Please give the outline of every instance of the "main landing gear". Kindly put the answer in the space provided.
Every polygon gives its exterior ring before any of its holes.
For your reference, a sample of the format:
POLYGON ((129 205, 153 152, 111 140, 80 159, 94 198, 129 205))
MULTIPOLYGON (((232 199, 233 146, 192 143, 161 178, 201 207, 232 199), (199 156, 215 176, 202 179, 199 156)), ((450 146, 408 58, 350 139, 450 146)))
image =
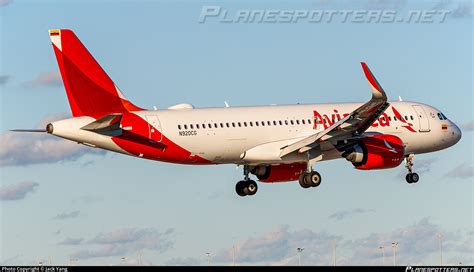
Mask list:
POLYGON ((406 181, 411 184, 412 183, 417 183, 419 180, 419 176, 418 174, 413 172, 413 161, 414 155, 412 154, 406 157, 405 158, 406 165, 405 166, 407 169, 409 173, 406 176, 406 181))
POLYGON ((312 167, 310 162, 308 162, 308 166, 307 170, 300 175, 299 179, 299 183, 301 187, 305 188, 316 187, 320 185, 321 183, 321 175, 316 171, 314 171, 312 167))
POLYGON ((238 181, 235 188, 238 195, 241 196, 253 195, 257 192, 258 188, 257 183, 249 178, 250 171, 249 166, 245 165, 244 168, 244 180, 238 181))

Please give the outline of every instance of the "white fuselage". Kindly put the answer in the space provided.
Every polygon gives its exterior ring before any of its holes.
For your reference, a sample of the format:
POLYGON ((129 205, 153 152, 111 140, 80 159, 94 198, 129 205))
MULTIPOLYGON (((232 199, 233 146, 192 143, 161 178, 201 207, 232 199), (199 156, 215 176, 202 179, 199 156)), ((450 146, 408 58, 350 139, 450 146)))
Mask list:
MULTIPOLYGON (((170 159, 155 159, 179 163, 193 163, 192 157, 197 156, 213 163, 259 164, 264 163, 288 163, 307 160, 304 156, 297 155, 281 158, 274 152, 280 148, 323 130, 332 123, 359 107, 363 103, 338 103, 336 104, 276 105, 268 106, 211 108, 176 107, 172 109, 148 111, 137 111, 132 113, 150 124, 150 138, 156 128, 162 135, 151 140, 158 142, 168 140, 191 153, 189 161, 174 161, 170 159)), ((437 151, 453 145, 460 139, 461 133, 458 127, 452 122, 444 118, 441 112, 433 107, 420 103, 393 101, 381 116, 365 133, 374 133, 391 134, 400 138, 405 145, 405 154, 417 154, 437 151)), ((115 142, 108 136, 82 130, 78 133, 81 127, 93 121, 92 117, 78 117, 53 123, 55 135, 90 145, 131 155, 140 156, 129 151, 115 142)), ((323 148, 323 160, 341 158, 340 153, 333 148, 323 148)))

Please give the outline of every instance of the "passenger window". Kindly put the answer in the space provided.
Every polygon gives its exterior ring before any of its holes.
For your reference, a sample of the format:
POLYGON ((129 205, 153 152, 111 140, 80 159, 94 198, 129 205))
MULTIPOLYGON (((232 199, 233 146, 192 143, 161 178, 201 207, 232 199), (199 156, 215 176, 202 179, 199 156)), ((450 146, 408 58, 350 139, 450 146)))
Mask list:
POLYGON ((264 126, 265 126, 265 122, 263 121, 261 121, 261 125, 264 126))
POLYGON ((216 123, 214 123, 214 127, 217 128, 218 128, 218 124, 216 123))
POLYGON ((274 119, 273 123, 276 127, 277 123, 274 119))
POLYGON ((196 124, 196 128, 199 129, 199 124, 196 124))
POLYGON ((241 122, 238 122, 238 127, 241 127, 241 122))
POLYGON ((224 124, 222 123, 220 123, 220 127, 223 128, 224 126, 224 124))
POLYGON ((184 125, 184 129, 187 129, 187 125, 184 125))
POLYGON ((397 121, 397 117, 395 115, 394 117, 394 121, 397 121))
POLYGON ((308 124, 312 124, 311 119, 308 119, 308 124))
POLYGON ((253 127, 253 122, 249 122, 250 126, 253 127))
POLYGON ((287 124, 288 126, 288 120, 284 120, 286 126, 287 124))
POLYGON ((247 126, 247 122, 245 122, 243 123, 246 128, 247 126))
POLYGON ((191 123, 190 125, 190 129, 193 129, 193 125, 191 123))
POLYGON ((226 122, 226 127, 229 128, 230 127, 228 122, 227 124, 226 122))
POLYGON ((206 126, 203 122, 202 127, 204 130, 206 127, 206 126))
POLYGON ((235 123, 233 121, 232 123, 232 127, 235 127, 235 123))
POLYGON ((389 121, 393 121, 392 120, 390 116, 388 117, 389 121))
POLYGON ((254 125, 259 126, 259 122, 258 121, 254 123, 256 124, 254 125))
POLYGON ((405 120, 408 120, 407 116, 405 116, 405 120))
POLYGON ((280 119, 279 121, 279 125, 282 125, 282 121, 280 119))
POLYGON ((210 122, 208 125, 208 128, 212 128, 212 124, 210 122))
POLYGON ((414 120, 413 116, 410 116, 411 120, 414 120))
POLYGON ((269 121, 267 121, 267 125, 270 126, 271 126, 271 122, 269 121))
POLYGON ((300 124, 300 123, 298 119, 296 121, 297 126, 298 125, 300 124))
POLYGON ((294 125, 294 124, 293 120, 290 120, 290 124, 293 125, 294 125))

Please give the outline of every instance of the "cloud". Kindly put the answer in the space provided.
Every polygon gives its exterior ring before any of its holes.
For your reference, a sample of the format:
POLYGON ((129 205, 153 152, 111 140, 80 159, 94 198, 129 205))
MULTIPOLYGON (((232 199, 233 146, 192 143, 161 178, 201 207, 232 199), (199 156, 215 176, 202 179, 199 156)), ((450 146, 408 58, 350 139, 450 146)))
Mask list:
POLYGON ((0 200, 19 200, 25 198, 26 195, 31 192, 35 191, 36 187, 40 186, 39 185, 38 183, 30 181, 25 181, 6 186, 0 187, 0 200))
MULTIPOLYGON (((290 230, 288 226, 281 226, 258 237, 251 237, 235 244, 235 253, 236 263, 240 265, 298 265, 297 247, 304 248, 301 257, 302 265, 332 265, 333 258, 332 251, 335 242, 337 253, 337 265, 382 265, 383 255, 380 245, 384 247, 386 264, 391 264, 392 242, 398 242, 397 253, 397 265, 429 265, 438 252, 438 235, 443 234, 443 249, 446 256, 457 254, 456 263, 461 261, 465 264, 472 263, 472 253, 474 249, 474 236, 472 232, 450 231, 443 229, 440 225, 432 223, 429 218, 423 218, 415 223, 389 231, 369 234, 357 239, 352 240, 323 232, 317 232, 308 229, 298 230, 290 230)), ((213 263, 226 265, 232 262, 232 245, 219 251, 212 259, 213 263)))
POLYGON ((469 165, 468 163, 463 163, 458 166, 447 173, 446 172, 445 177, 453 178, 466 179, 472 179, 472 178, 474 175, 474 169, 473 165, 469 165))
POLYGON ((417 223, 385 233, 374 233, 362 238, 356 240, 350 241, 345 244, 355 254, 347 261, 352 265, 382 265, 382 251, 378 248, 382 245, 385 249, 385 254, 389 254, 392 250, 391 242, 398 242, 397 253, 397 264, 410 265, 422 264, 422 262, 438 251, 438 242, 437 235, 441 233, 444 237, 443 248, 447 251, 453 248, 453 243, 459 243, 461 237, 457 233, 444 230, 438 225, 431 223, 429 218, 423 218, 417 223))
POLYGON ((461 18, 472 17, 472 2, 468 1, 464 1, 466 2, 459 2, 457 7, 452 11, 452 16, 456 18, 461 18))
POLYGON ((470 1, 465 1, 455 2, 451 0, 442 0, 435 4, 435 6, 431 9, 434 10, 445 10, 449 11, 448 15, 449 17, 458 19, 461 18, 468 18, 472 17, 472 2, 470 1))
MULTIPOLYGON (((86 154, 105 154, 104 150, 91 148, 60 138, 44 133, 12 132, 3 132, 0 136, 0 166, 22 166, 43 163, 53 163, 65 161, 74 161, 86 154)), ((68 118, 70 114, 62 113, 47 116, 40 121, 37 128, 45 128, 46 124, 53 121, 68 118)))
POLYGON ((7 75, 0 75, 0 86, 7 84, 8 81, 10 80, 11 76, 7 75))
POLYGON ((369 209, 355 208, 357 209, 349 210, 339 211, 332 214, 327 217, 330 219, 341 220, 354 215, 359 214, 374 212, 376 211, 373 209, 369 209))
POLYGON ((80 212, 79 210, 76 210, 68 212, 63 212, 58 214, 54 217, 52 218, 55 220, 61 220, 75 218, 79 216, 80 212))
POLYGON ((125 260, 118 264, 116 265, 125 266, 151 266, 153 265, 151 261, 145 260, 141 258, 125 258, 125 260))
POLYGON ((59 87, 63 85, 63 82, 61 76, 59 72, 53 71, 49 72, 45 72, 38 74, 38 75, 35 79, 23 83, 23 86, 28 88, 41 87, 59 87))
POLYGON ((474 120, 473 120, 469 122, 462 125, 461 124, 461 129, 464 131, 473 131, 474 129, 474 120))
POLYGON ((12 0, 0 0, 0 7, 4 7, 12 3, 14 1, 12 0))
POLYGON ((81 243, 83 240, 83 238, 65 238, 64 240, 58 243, 58 245, 77 245, 81 244, 81 243))
POLYGON ((179 257, 177 258, 173 258, 165 262, 165 265, 170 266, 196 266, 201 264, 200 260, 190 257, 181 258, 183 257, 179 257))
POLYGON ((89 248, 93 246, 99 247, 94 249, 81 250, 72 254, 72 257, 79 259, 85 259, 116 256, 125 256, 135 254, 142 250, 151 250, 161 253, 169 249, 173 246, 172 236, 174 232, 171 228, 163 232, 162 232, 154 228, 126 228, 104 233, 100 233, 87 242, 89 248))
MULTIPOLYGON (((291 231, 288 226, 280 226, 274 230, 262 235, 261 237, 252 237, 236 244, 235 249, 236 262, 240 264, 244 263, 249 264, 256 264, 261 263, 275 265, 297 265, 296 248, 300 247, 304 248, 305 259, 329 260, 320 264, 330 265, 330 250, 332 241, 339 240, 339 236, 331 235, 324 232, 316 232, 307 229, 296 231, 291 231)), ((219 251, 212 260, 222 263, 230 263, 232 260, 233 249, 232 248, 219 251)))

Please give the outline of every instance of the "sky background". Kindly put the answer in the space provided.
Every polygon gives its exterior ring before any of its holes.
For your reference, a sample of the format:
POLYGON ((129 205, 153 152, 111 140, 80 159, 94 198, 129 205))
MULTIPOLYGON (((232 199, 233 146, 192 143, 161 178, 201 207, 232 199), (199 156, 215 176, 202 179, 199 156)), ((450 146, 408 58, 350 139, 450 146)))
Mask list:
POLYGON ((383 261, 381 246, 385 246, 386 264, 393 263, 391 242, 398 241, 397 264, 439 264, 438 235, 442 234, 444 264, 474 264, 473 167, 473 64, 472 1, 406 1, 362 0, 354 4, 348 1, 119 1, 0 1, 0 265, 40 263, 94 265, 142 264, 163 265, 207 265, 206 251, 212 254, 212 264, 230 265, 233 251, 238 265, 298 265, 296 247, 306 248, 301 255, 302 265, 332 265, 332 244, 336 243, 337 265, 381 265, 383 261), (210 166, 185 166, 149 161, 80 146, 49 135, 13 134, 7 130, 17 128, 43 128, 49 121, 69 117, 70 111, 47 30, 55 28, 71 28, 128 98, 138 106, 163 108, 186 101, 200 107, 250 105, 367 101, 371 93, 358 62, 366 61, 392 100, 401 98, 434 105, 463 129, 463 137, 458 144, 446 150, 415 157, 415 169, 422 179, 416 184, 406 184, 404 165, 386 171, 360 171, 344 160, 321 162, 316 167, 323 177, 321 187, 304 190, 295 182, 276 184, 260 184, 258 194, 252 197, 239 197, 234 190, 235 183, 242 178, 242 169, 232 165, 210 166), (449 10, 450 14, 443 23, 323 23, 222 23, 216 17, 199 24, 199 16, 204 5, 216 5, 232 13, 244 9, 336 10, 359 9, 395 10, 405 16, 409 10, 449 10))

